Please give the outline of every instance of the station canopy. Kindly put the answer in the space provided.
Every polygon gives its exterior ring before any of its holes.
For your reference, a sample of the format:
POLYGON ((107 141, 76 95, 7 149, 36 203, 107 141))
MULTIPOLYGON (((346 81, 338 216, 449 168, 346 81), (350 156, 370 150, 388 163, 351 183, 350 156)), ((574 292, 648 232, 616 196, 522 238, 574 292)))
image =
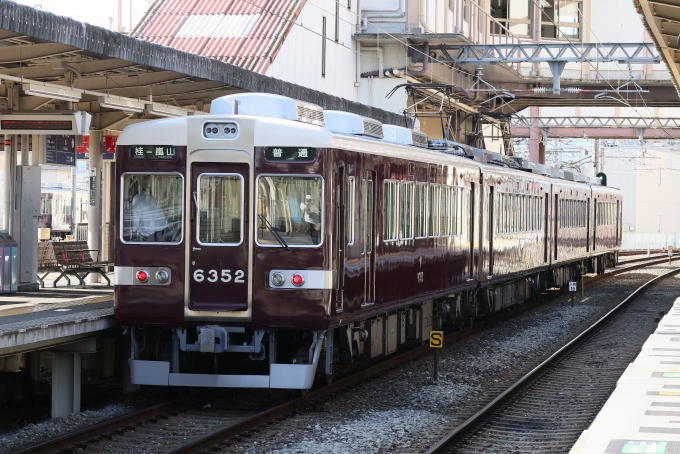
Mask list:
POLYGON ((66 109, 87 111, 92 114, 92 130, 120 129, 130 117, 152 118, 208 112, 211 100, 226 95, 242 92, 267 92, 317 104, 325 109, 342 110, 374 118, 384 123, 404 125, 403 116, 266 76, 226 62, 187 52, 122 34, 5 0, 0 1, 0 111, 26 111, 50 109, 66 109))
POLYGON ((676 88, 680 87, 680 50, 679 46, 680 26, 680 0, 633 0, 637 11, 641 14, 643 21, 657 48, 661 54, 672 75, 676 88))

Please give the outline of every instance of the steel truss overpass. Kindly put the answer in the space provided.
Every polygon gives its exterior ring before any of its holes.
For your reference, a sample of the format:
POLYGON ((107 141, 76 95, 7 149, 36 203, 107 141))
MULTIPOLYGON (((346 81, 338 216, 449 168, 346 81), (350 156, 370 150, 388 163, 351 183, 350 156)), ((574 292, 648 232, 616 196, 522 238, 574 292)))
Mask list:
POLYGON ((611 117, 538 117, 532 118, 514 117, 510 122, 510 128, 512 136, 517 138, 524 137, 530 137, 531 129, 535 128, 548 137, 607 139, 680 139, 680 118, 611 117))

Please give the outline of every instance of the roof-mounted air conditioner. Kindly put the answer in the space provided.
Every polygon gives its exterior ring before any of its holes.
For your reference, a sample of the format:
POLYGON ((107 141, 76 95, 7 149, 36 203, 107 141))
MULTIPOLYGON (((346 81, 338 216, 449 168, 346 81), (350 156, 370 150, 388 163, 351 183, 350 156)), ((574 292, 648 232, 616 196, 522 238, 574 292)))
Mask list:
POLYGON ((382 124, 383 134, 383 140, 399 144, 406 145, 412 145, 412 131, 407 128, 394 125, 382 124))
POLYGON ((320 126, 324 126, 324 111, 320 106, 273 94, 259 93, 242 93, 233 95, 223 96, 212 101, 210 113, 216 115, 248 115, 293 120, 320 126))
POLYGON ((576 181, 575 178, 575 172, 567 170, 565 170, 563 171, 564 175, 564 179, 570 181, 576 181))
POLYGON ((554 168, 550 168, 550 176, 557 178, 564 179, 564 171, 560 169, 556 168, 552 167, 554 168))
POLYGON ((383 125, 378 121, 348 112, 324 110, 325 125, 326 129, 336 133, 357 135, 363 135, 380 139, 384 139, 383 130, 383 125))

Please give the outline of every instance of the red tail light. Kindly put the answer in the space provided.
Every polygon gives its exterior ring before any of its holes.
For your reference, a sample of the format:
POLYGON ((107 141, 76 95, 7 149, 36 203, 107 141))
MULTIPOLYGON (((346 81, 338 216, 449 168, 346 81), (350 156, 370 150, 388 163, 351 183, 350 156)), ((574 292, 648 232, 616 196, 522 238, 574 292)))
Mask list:
POLYGON ((296 273, 292 275, 291 280, 292 284, 295 286, 301 286, 304 282, 304 278, 301 274, 297 273, 296 273))
POLYGON ((144 270, 140 270, 136 273, 136 277, 138 281, 143 283, 148 281, 149 277, 148 273, 144 270))

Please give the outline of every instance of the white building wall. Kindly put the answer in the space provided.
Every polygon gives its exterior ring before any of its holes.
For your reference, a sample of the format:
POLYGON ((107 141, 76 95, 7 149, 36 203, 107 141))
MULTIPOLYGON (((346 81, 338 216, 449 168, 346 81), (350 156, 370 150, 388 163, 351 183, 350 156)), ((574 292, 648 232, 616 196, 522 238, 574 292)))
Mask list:
POLYGON ((356 45, 352 37, 355 30, 356 18, 356 0, 352 0, 352 9, 348 12, 346 0, 340 0, 339 40, 335 43, 335 2, 324 0, 307 0, 304 7, 277 55, 267 71, 266 75, 354 101, 357 101, 357 89, 354 85, 356 78, 356 45), (326 61, 325 78, 322 74, 322 20, 326 16, 326 61))
POLYGON ((623 197, 622 214, 622 226, 624 231, 636 231, 637 193, 637 161, 638 149, 624 148, 615 147, 614 148, 602 147, 604 163, 603 171, 607 176, 607 180, 608 186, 620 189, 623 197))

